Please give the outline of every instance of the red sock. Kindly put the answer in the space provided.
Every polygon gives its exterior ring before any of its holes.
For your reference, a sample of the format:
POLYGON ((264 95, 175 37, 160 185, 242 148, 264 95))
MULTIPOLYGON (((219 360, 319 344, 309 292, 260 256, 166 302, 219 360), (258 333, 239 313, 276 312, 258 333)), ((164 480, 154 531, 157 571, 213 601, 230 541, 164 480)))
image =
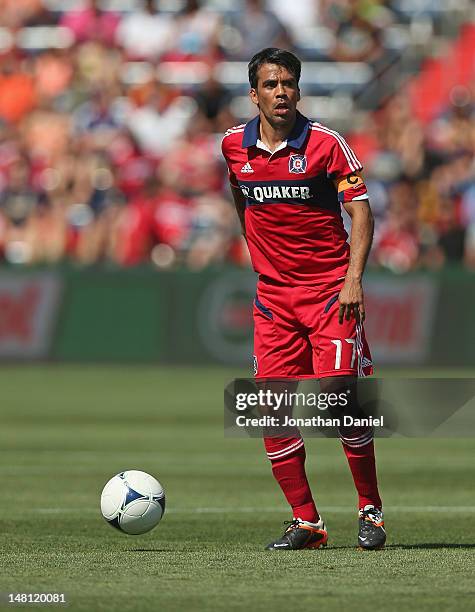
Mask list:
POLYGON ((358 494, 359 498, 359 509, 367 505, 373 505, 378 508, 382 509, 382 504, 378 489, 375 463, 374 442, 372 441, 363 446, 357 447, 353 447, 347 446, 344 442, 342 445, 349 464, 349 465, 358 494))
POLYGON ((314 523, 318 522, 319 517, 306 476, 305 467, 305 460, 306 456, 304 444, 301 438, 266 438, 264 440, 267 453, 272 465, 272 473, 279 484, 288 502, 292 508, 293 517, 314 523))

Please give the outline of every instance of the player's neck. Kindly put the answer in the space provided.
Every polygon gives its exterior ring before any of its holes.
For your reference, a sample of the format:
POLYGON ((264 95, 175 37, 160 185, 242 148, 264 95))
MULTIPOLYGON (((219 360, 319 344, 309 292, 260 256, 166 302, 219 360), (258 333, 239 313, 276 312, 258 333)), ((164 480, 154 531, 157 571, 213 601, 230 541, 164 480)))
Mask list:
POLYGON ((292 120, 287 123, 279 125, 274 125, 269 122, 265 116, 261 112, 260 121, 260 138, 264 144, 268 147, 270 151, 274 151, 281 143, 285 141, 295 125, 296 115, 292 120))

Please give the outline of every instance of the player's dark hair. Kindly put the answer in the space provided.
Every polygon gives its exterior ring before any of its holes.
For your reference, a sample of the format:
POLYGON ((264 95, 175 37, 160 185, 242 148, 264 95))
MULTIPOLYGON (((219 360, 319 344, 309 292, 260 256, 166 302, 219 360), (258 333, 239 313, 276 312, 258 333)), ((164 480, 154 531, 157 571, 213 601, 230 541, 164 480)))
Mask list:
POLYGON ((257 73, 260 67, 264 64, 273 64, 285 67, 295 78, 298 85, 301 73, 301 61, 292 53, 282 49, 270 47, 272 48, 265 48, 253 56, 248 65, 248 72, 251 88, 256 89, 258 80, 257 77, 257 73))

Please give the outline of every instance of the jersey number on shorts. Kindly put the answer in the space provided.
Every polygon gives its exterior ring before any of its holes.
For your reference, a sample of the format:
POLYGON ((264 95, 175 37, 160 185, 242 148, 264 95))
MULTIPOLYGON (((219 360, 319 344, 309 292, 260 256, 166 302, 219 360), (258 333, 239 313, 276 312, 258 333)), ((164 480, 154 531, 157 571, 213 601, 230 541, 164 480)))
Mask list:
MULTIPOLYGON (((335 365, 335 370, 341 369, 342 349, 342 342, 340 339, 330 340, 336 346, 335 365)), ((344 341, 352 346, 352 354, 351 358, 350 369, 354 367, 355 358, 356 354, 356 339, 347 339, 344 341)))

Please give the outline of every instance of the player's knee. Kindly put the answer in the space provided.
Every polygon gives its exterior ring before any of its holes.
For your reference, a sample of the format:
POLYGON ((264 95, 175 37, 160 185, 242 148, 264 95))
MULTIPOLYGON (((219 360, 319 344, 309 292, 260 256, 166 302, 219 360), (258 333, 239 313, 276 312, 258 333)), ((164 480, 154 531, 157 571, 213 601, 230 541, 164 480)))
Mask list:
POLYGON ((265 437, 264 442, 267 456, 271 463, 280 462, 289 459, 298 455, 303 462, 306 455, 304 441, 302 437, 298 435, 283 438, 265 437))
POLYGON ((362 448, 373 441, 374 435, 374 429, 370 426, 340 426, 338 429, 339 436, 342 443, 347 447, 354 449, 362 448))
POLYGON ((334 406, 330 407, 329 411, 333 417, 338 419, 340 424, 338 428, 338 432, 340 439, 345 446, 356 449, 364 446, 368 444, 373 440, 374 432, 372 426, 364 421, 369 421, 361 408, 358 398, 357 387, 359 378, 351 376, 342 376, 338 377, 329 377, 320 380, 320 386, 321 392, 328 394, 333 393, 340 397, 345 397, 345 402, 339 402, 334 406))

